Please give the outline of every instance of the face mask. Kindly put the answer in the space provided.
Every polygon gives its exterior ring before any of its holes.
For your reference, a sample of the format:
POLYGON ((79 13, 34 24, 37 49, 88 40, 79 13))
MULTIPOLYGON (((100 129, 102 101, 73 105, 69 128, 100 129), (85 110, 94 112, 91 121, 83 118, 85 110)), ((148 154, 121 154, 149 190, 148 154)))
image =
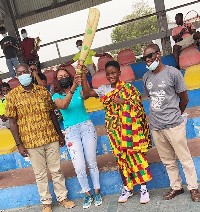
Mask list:
POLYGON ((26 38, 27 37, 27 33, 22 33, 24 34, 21 34, 23 38, 26 38))
POLYGON ((78 50, 81 51, 82 47, 83 46, 77 46, 78 50))
POLYGON ((7 33, 1 35, 4 37, 7 37, 7 33))
POLYGON ((152 71, 153 71, 158 67, 159 63, 160 62, 156 60, 149 66, 146 65, 146 68, 152 71))
POLYGON ((70 88, 73 84, 73 83, 70 77, 66 77, 68 78, 63 78, 58 82, 60 82, 60 86, 64 88, 68 88, 70 85, 70 88))
POLYGON ((24 74, 18 77, 18 78, 21 85, 26 86, 30 85, 30 84, 32 81, 31 75, 29 74, 24 74))

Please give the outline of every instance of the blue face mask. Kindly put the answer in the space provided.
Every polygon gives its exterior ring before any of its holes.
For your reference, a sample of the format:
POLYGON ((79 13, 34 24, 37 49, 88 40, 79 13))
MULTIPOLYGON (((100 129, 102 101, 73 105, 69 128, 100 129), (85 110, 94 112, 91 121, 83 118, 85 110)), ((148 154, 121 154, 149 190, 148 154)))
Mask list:
POLYGON ((21 85, 26 86, 30 85, 30 84, 32 81, 31 74, 24 74, 20 76, 19 75, 18 79, 21 85))
POLYGON ((149 70, 153 71, 158 67, 159 63, 160 62, 156 60, 149 66, 146 65, 146 68, 149 70))
POLYGON ((27 33, 22 33, 24 34, 21 34, 23 38, 27 38, 27 33))
POLYGON ((81 51, 82 47, 83 46, 77 46, 78 50, 81 51))

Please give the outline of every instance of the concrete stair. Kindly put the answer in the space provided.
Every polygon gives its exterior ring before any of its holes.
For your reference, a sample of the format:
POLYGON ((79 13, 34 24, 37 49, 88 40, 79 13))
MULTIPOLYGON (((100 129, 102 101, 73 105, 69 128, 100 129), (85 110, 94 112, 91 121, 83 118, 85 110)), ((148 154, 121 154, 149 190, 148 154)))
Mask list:
MULTIPOLYGON (((33 171, 30 162, 25 160, 17 151, 10 154, 0 156, 0 210, 12 208, 17 208, 30 205, 35 205, 40 204, 40 198, 38 193, 33 171)), ((102 110, 89 113, 90 117, 96 128, 98 136, 97 157, 98 165, 100 172, 101 194, 106 195, 115 194, 120 192, 122 187, 122 181, 114 158, 111 152, 108 138, 105 127, 105 112, 102 110)), ((200 110, 200 89, 188 91, 190 101, 185 112, 189 114, 186 126, 188 145, 192 155, 196 168, 198 176, 200 180, 200 151, 199 153, 200 145, 199 131, 200 127, 200 116, 199 118, 200 110)), ((147 185, 149 189, 169 187, 169 180, 165 168, 161 162, 155 146, 147 152, 147 156, 153 176, 153 179, 147 185)), ((69 191, 68 197, 72 199, 82 198, 84 195, 78 182, 66 147, 61 147, 61 164, 66 180, 66 185, 69 191)), ((146 114, 149 115, 149 101, 144 94, 142 79, 139 79, 131 84, 135 85, 139 89, 142 95, 143 103, 146 114)), ((56 201, 50 175, 49 176, 49 181, 50 191, 53 197, 53 201, 56 201)), ((183 179, 183 183, 186 183, 182 169, 180 169, 181 176, 183 179)), ((135 186, 136 192, 139 188, 139 186, 135 186)), ((90 177, 89 178, 90 185, 92 185, 90 177)))

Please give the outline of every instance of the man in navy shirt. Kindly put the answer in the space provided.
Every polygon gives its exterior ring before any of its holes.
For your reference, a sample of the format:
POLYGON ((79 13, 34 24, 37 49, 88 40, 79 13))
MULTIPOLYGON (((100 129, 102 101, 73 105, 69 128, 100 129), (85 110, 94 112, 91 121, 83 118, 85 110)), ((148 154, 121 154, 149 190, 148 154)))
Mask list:
POLYGON ((6 63, 9 71, 12 78, 15 78, 15 72, 14 67, 17 67, 18 63, 19 65, 18 59, 16 54, 16 50, 20 50, 19 49, 17 45, 16 39, 8 35, 6 31, 5 27, 1 26, 3 27, 0 27, 0 33, 3 37, 4 38, 0 41, 1 47, 6 58, 6 63))

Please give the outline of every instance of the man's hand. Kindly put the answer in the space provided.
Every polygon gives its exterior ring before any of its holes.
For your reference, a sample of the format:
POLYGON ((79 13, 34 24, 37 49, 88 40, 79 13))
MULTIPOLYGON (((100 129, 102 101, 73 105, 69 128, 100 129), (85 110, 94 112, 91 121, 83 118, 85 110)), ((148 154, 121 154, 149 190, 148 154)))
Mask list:
POLYGON ((10 47, 10 42, 6 42, 3 46, 4 49, 8 47, 9 45, 10 47))
POLYGON ((37 55, 37 50, 32 50, 31 53, 33 55, 37 55))
POLYGON ((2 120, 4 122, 8 120, 7 117, 6 117, 3 115, 1 116, 0 117, 2 120))
POLYGON ((117 105, 124 104, 125 103, 125 99, 118 98, 114 97, 116 98, 112 98, 112 102, 115 104, 119 104, 117 105))
POLYGON ((24 144, 20 144, 18 147, 18 150, 20 154, 24 157, 28 157, 28 153, 27 149, 22 145, 24 144))
POLYGON ((37 66, 35 65, 31 65, 30 68, 32 72, 32 76, 35 77, 38 75, 37 70, 37 66))
POLYGON ((59 141, 60 147, 63 147, 65 144, 65 140, 63 134, 60 134, 59 137, 59 141))

